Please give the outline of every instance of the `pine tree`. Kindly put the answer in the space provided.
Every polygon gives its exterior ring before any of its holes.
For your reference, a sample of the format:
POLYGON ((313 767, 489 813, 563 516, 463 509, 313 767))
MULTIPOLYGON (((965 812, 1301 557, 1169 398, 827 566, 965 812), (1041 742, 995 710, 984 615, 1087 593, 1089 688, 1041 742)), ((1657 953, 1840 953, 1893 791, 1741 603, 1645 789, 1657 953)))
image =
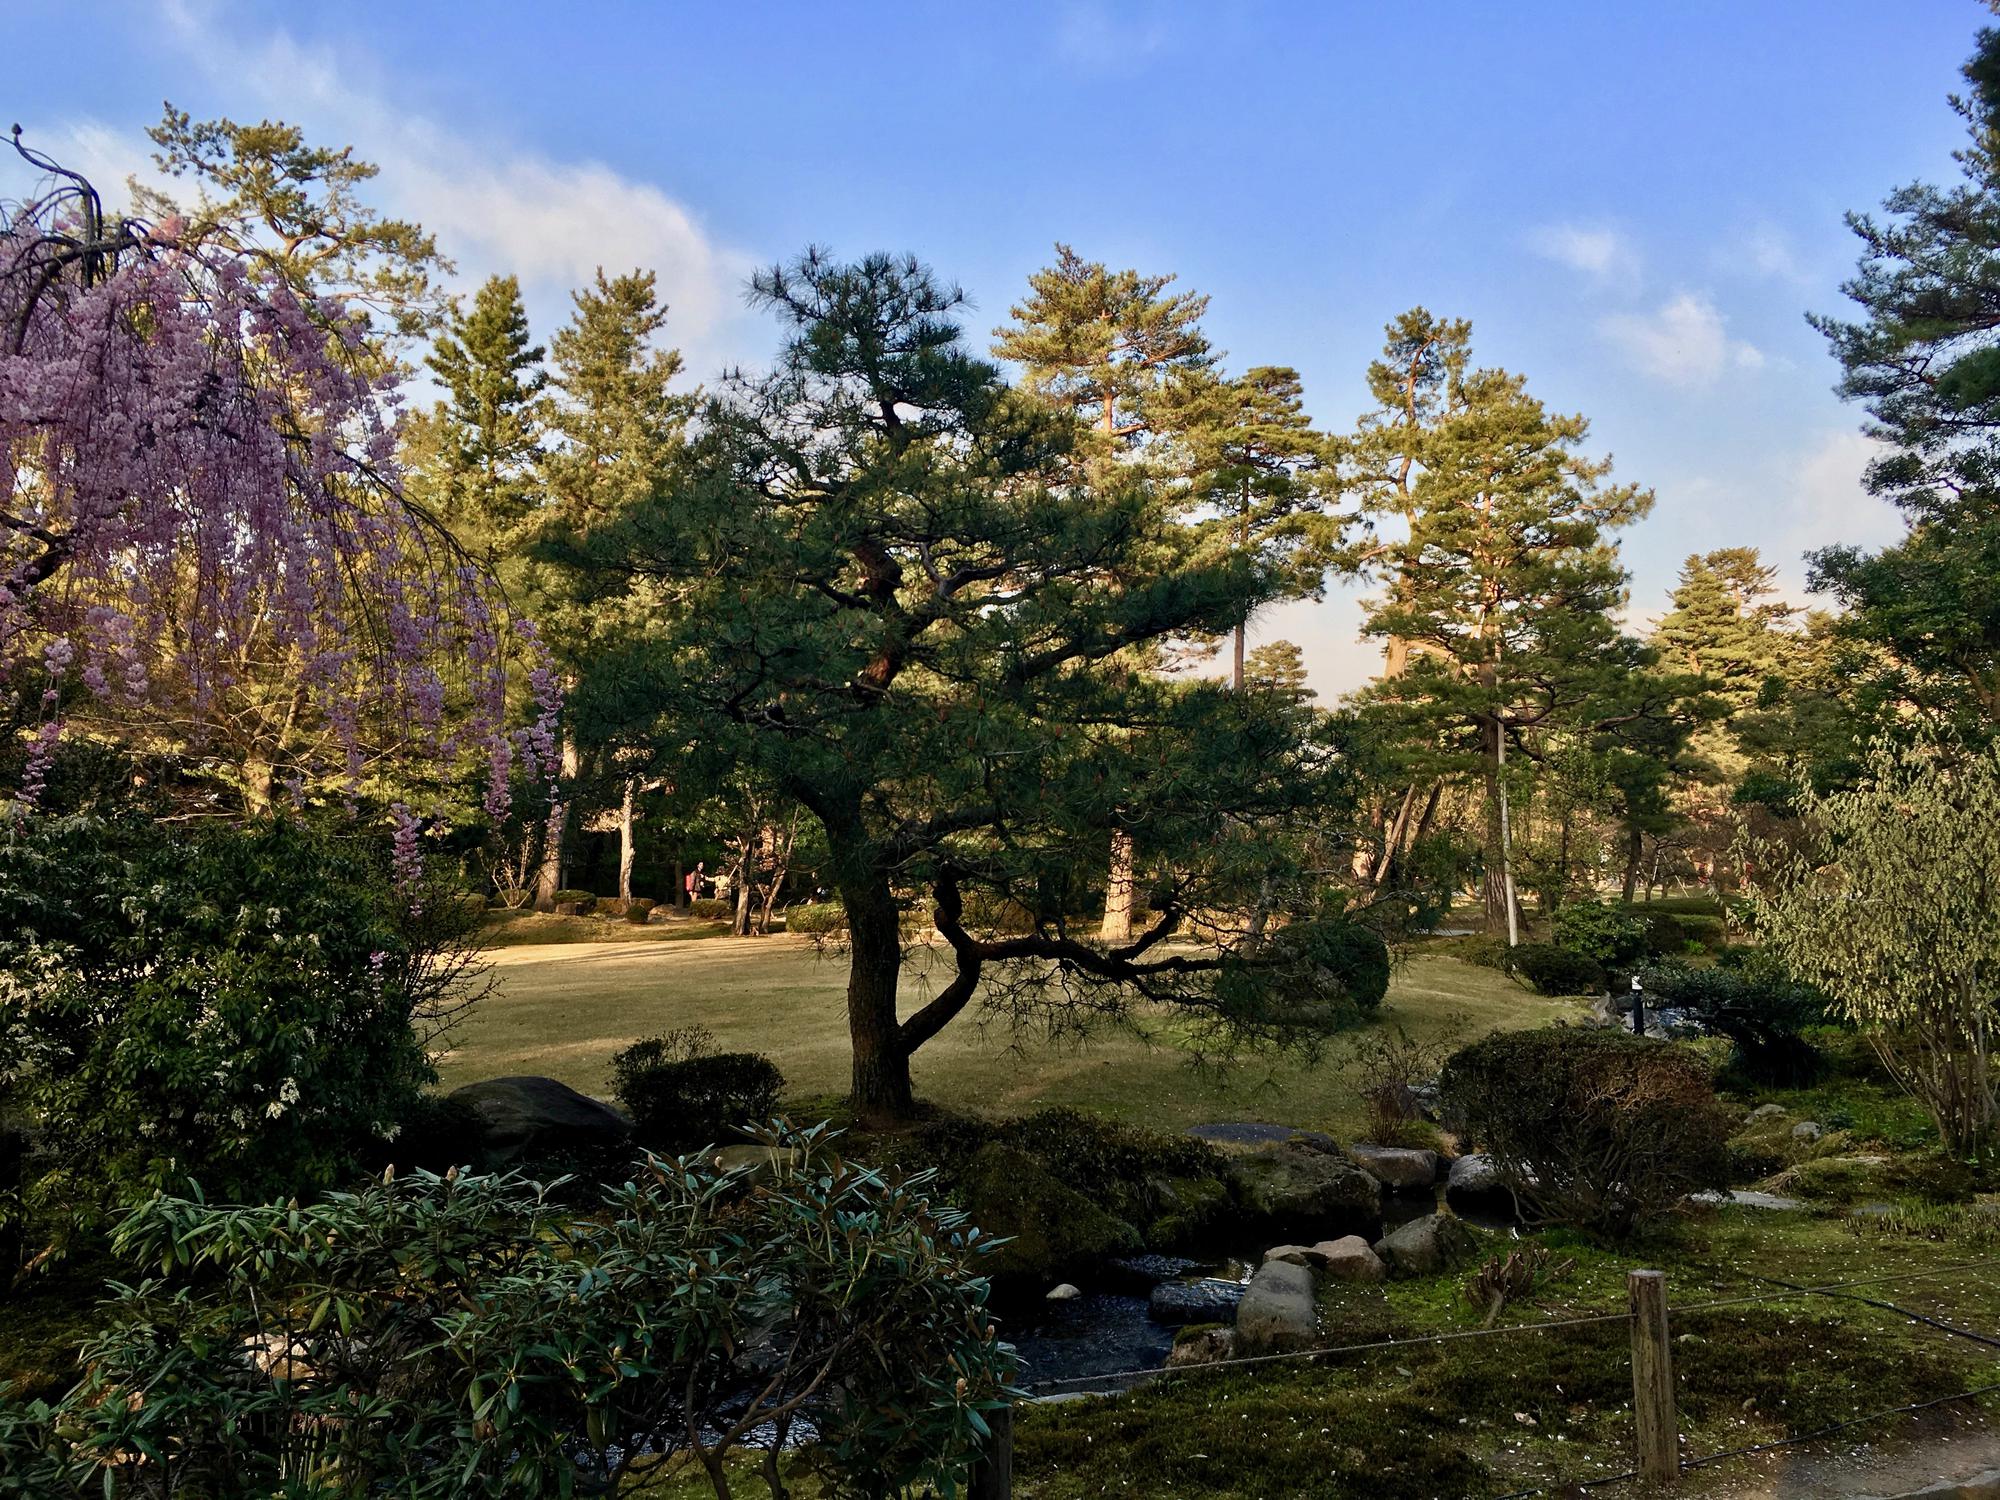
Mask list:
MULTIPOLYGON (((1205 369, 1182 373, 1168 388, 1162 403, 1166 423, 1185 459, 1190 507, 1214 533, 1219 545, 1247 554, 1279 577, 1287 597, 1318 597, 1341 528, 1331 509, 1337 475, 1330 439, 1315 430, 1303 406, 1302 386, 1295 370, 1263 365, 1230 380, 1205 369)), ((1233 631, 1232 685, 1240 690, 1245 680, 1246 621, 1233 631)))
POLYGON ((581 707, 616 699, 616 693, 600 683, 594 692, 579 691, 589 675, 599 669, 606 647, 652 609, 654 602, 639 585, 582 601, 567 570, 546 561, 547 537, 586 538, 594 528, 616 524, 672 477, 695 398, 670 389, 683 367, 680 354, 656 344, 667 323, 668 309, 657 300, 655 275, 645 270, 608 278, 600 268, 591 287, 573 294, 574 313, 550 341, 551 386, 540 413, 554 440, 542 464, 549 499, 528 548, 528 586, 537 599, 536 616, 574 691, 564 751, 564 777, 570 788, 551 826, 537 877, 537 903, 547 905, 566 879, 565 862, 586 749, 603 785, 599 799, 620 806, 620 872, 631 870, 633 827, 622 811, 637 790, 633 753, 581 707))
POLYGON ((910 1058, 980 994, 1028 1024, 1072 1028, 1143 1002, 1180 1007, 1197 1029, 1298 1041, 1336 1022, 1344 1008, 1331 946, 1345 921, 1319 905, 1318 873, 1290 855, 1286 832, 1345 815, 1345 761, 1290 703, 1205 682, 1097 670, 1112 655, 1189 632, 1221 632, 1265 597, 1266 581, 1236 558, 1215 554, 1129 471, 1100 486, 1077 481, 1074 424, 1015 394, 957 336, 958 296, 914 260, 877 255, 849 265, 811 255, 757 278, 758 299, 787 321, 787 343, 767 380, 731 389, 705 408, 687 461, 624 519, 575 540, 575 565, 621 591, 636 577, 657 591, 658 607, 579 689, 613 693, 636 733, 705 746, 697 762, 752 771, 812 812, 827 841, 822 868, 846 908, 854 1103, 864 1111, 903 1114, 912 1104, 910 1058), (1147 827, 1148 929, 1128 943, 1093 942, 1070 923, 1085 867, 1121 815, 1147 827), (933 917, 951 973, 914 1014, 898 1012, 903 910, 921 901, 933 917), (1281 920, 1261 942, 1247 942, 1243 922, 1267 892, 1281 920), (1023 926, 981 919, 1001 909, 1025 915, 1023 926))
POLYGON ((1108 270, 1104 263, 1083 261, 1068 245, 1056 244, 1057 263, 1030 276, 1030 296, 1009 310, 1016 323, 994 329, 994 354, 1023 366, 1025 389, 1071 412, 1095 439, 1090 451, 1119 453, 1134 449, 1159 428, 1161 398, 1172 376, 1208 369, 1215 358, 1200 323, 1209 302, 1204 294, 1168 291, 1176 277, 1108 270))
POLYGON ((1590 713, 1644 652, 1621 634, 1612 612, 1624 603, 1626 576, 1610 533, 1646 514, 1652 493, 1636 485, 1607 485, 1611 464, 1579 453, 1589 428, 1583 417, 1553 414, 1527 392, 1522 376, 1471 367, 1469 324, 1441 321, 1416 308, 1389 326, 1385 355, 1368 370, 1378 409, 1363 419, 1351 444, 1352 480, 1365 516, 1404 528, 1405 535, 1375 542, 1353 554, 1387 584, 1366 609, 1364 633, 1408 644, 1406 670, 1379 683, 1372 694, 1431 737, 1443 772, 1470 767, 1486 790, 1487 919, 1491 931, 1507 929, 1512 915, 1503 763, 1509 751, 1533 755, 1529 735, 1621 716, 1626 710, 1590 713))
POLYGON ((1866 405, 1872 434, 1887 446, 1866 471, 1868 488, 1902 508, 1910 524, 1903 542, 1871 556, 1851 547, 1831 547, 1812 555, 1814 586, 1832 593, 1847 610, 1842 630, 1851 640, 1880 647, 1886 659, 1866 688, 1870 697, 1897 699, 1973 738, 1992 736, 2000 719, 2000 555, 2000 348, 1993 343, 1994 307, 2000 300, 2000 29, 1979 32, 1974 54, 1961 71, 1970 89, 1950 102, 1966 123, 1969 142, 1955 154, 1963 180, 1946 190, 1918 181, 1888 196, 1881 217, 1850 215, 1848 222, 1863 244, 1858 273, 1843 289, 1862 308, 1859 321, 1814 317, 1844 371, 1840 394, 1866 405))
MULTIPOLYGON (((1199 324, 1209 302, 1204 294, 1168 291, 1176 277, 1108 269, 1104 263, 1084 261, 1068 245, 1056 244, 1057 263, 1030 276, 1030 296, 1009 311, 1016 323, 994 329, 993 353, 1023 366, 1025 389, 1073 417, 1084 433, 1074 452, 1085 469, 1114 460, 1143 458, 1172 417, 1170 382, 1209 370, 1216 358, 1199 324)), ((1134 829, 1121 821, 1111 831, 1101 936, 1113 942, 1130 939, 1134 898, 1134 829)), ((1107 671, 1143 672, 1148 664, 1126 652, 1127 659, 1105 665, 1107 671)), ((1149 654, 1158 655, 1165 643, 1153 642, 1149 654)))
POLYGON ((1308 676, 1301 649, 1290 640, 1278 639, 1260 645, 1248 654, 1244 681, 1251 687, 1279 694, 1291 701, 1302 704, 1311 701, 1315 695, 1308 683, 1308 676))
POLYGON ((1798 612, 1775 596, 1776 569, 1763 564, 1756 549, 1738 547, 1690 556, 1683 564, 1668 613, 1661 618, 1653 637, 1669 662, 1686 672, 1704 678, 1709 692, 1722 698, 1733 711, 1751 707, 1770 678, 1780 675, 1788 646, 1785 628, 1798 612))
POLYGON ((539 503, 538 473, 542 435, 537 400, 547 383, 542 347, 532 344, 517 278, 495 276, 478 288, 470 313, 455 308, 425 361, 447 392, 428 419, 438 428, 432 441, 435 460, 426 473, 427 486, 437 494, 443 516, 470 550, 494 562, 539 503))

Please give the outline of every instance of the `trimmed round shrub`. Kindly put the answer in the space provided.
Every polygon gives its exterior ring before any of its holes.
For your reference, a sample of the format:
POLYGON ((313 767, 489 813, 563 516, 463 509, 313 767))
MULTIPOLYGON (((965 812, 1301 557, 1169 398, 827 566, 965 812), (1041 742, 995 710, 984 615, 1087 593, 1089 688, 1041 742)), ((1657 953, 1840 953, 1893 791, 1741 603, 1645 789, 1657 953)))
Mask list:
POLYGON ((1554 997, 1596 994, 1604 990, 1606 982, 1605 970, 1598 960, 1553 944, 1527 944, 1512 950, 1508 966, 1542 994, 1554 997))
POLYGON ((1693 1050, 1612 1030, 1557 1027, 1495 1034, 1459 1052, 1447 1064, 1440 1079, 1445 1106, 1492 1157, 1532 1222, 1561 1224, 1602 1238, 1621 1239, 1662 1225, 1689 1193, 1728 1181, 1730 1119, 1716 1098, 1709 1068, 1693 1050))
POLYGON ((713 898, 702 898, 690 902, 688 908, 691 917, 702 920, 728 920, 734 916, 734 905, 729 901, 713 898))
POLYGON ((634 898, 624 904, 623 916, 625 920, 637 925, 643 925, 647 923, 658 902, 648 898, 634 898))
POLYGON ((739 1138, 747 1128, 754 1129, 774 1118, 785 1078, 768 1058, 756 1053, 712 1053, 701 1049, 707 1044, 686 1032, 641 1040, 613 1055, 612 1064, 617 1098, 634 1122, 634 1139, 640 1144, 671 1152, 692 1150, 739 1138))
POLYGON ((1319 941, 1320 960, 1340 978, 1353 1002, 1363 1011, 1373 1014, 1386 996, 1391 976, 1391 957, 1387 944, 1379 934, 1364 926, 1353 923, 1332 927, 1319 941))
POLYGON ((558 912, 565 915, 589 915, 596 909, 599 899, 594 893, 585 890, 562 889, 553 893, 552 902, 558 912))

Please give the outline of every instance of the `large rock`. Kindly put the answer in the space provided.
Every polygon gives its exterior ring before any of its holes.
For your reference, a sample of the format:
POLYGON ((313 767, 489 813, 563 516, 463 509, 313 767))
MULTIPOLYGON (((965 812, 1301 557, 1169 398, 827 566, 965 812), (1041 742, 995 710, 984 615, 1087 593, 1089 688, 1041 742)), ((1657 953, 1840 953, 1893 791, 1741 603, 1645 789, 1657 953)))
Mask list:
POLYGON ((1246 1289, 1242 1283, 1219 1278, 1203 1278, 1193 1281, 1169 1281, 1155 1286, 1149 1296, 1149 1317, 1154 1321, 1170 1327, 1224 1320, 1231 1316, 1243 1298, 1246 1289))
POLYGON ((476 1121, 477 1143, 487 1165, 567 1160, 626 1149, 632 1130, 631 1122, 615 1109, 550 1077, 518 1076, 485 1080, 453 1090, 447 1097, 465 1107, 476 1121))
POLYGON ((1085 1275, 1110 1258, 1141 1249, 1139 1236, 1130 1224, 1104 1211, 1092 1200, 1062 1182, 1024 1152, 993 1142, 975 1153, 960 1183, 962 1200, 971 1222, 987 1233, 1010 1240, 982 1260, 982 1268, 996 1280, 1020 1289, 1030 1282, 1039 1287, 1085 1275))
POLYGON ((1167 1250, 1196 1247, 1213 1243, 1226 1230, 1232 1209, 1229 1185, 1218 1177, 1178 1176, 1150 1179, 1148 1197, 1158 1209, 1144 1236, 1148 1245, 1167 1250))
POLYGON ((1165 1359, 1166 1368, 1177 1368, 1212 1363, 1230 1358, 1234 1352, 1235 1334, 1231 1327, 1210 1324, 1183 1329, 1176 1337, 1165 1359))
POLYGON ((1251 1355, 1310 1347, 1317 1337, 1317 1320, 1312 1272, 1284 1261, 1267 1261, 1256 1270, 1237 1309, 1234 1346, 1237 1353, 1251 1355))
POLYGON ((1387 1268, 1368 1243, 1359 1236, 1347 1236, 1338 1240, 1325 1242, 1313 1247, 1313 1253, 1329 1277, 1338 1281, 1370 1283, 1386 1279, 1387 1268))
POLYGON ((1449 1171, 1445 1194, 1446 1202, 1454 1211, 1512 1217, 1517 1211, 1515 1197, 1498 1166, 1489 1155, 1471 1154, 1453 1161, 1449 1171))
POLYGON ((1423 1189, 1433 1186, 1437 1178, 1438 1158, 1436 1152, 1426 1149, 1411 1149, 1358 1143, 1348 1147, 1348 1152, 1362 1168, 1391 1190, 1423 1189))
POLYGON ((1374 1251, 1396 1276, 1417 1276, 1435 1274, 1470 1254, 1475 1247, 1471 1232, 1453 1216, 1440 1213, 1419 1218, 1402 1225, 1373 1246, 1374 1251))
POLYGON ((1344 1158, 1295 1143, 1279 1143, 1233 1157, 1227 1165, 1244 1222, 1238 1226, 1243 1236, 1311 1243, 1352 1233, 1375 1235, 1381 1226, 1382 1190, 1379 1181, 1344 1158))

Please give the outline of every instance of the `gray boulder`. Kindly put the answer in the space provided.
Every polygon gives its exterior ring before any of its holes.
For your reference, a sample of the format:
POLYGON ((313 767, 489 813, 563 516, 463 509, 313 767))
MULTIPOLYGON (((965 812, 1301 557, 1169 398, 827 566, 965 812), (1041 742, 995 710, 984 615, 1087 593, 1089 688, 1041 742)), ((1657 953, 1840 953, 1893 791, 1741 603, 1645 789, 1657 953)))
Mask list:
POLYGON ((498 1166, 519 1162, 563 1159, 626 1148, 632 1131, 631 1121, 615 1109, 550 1077, 517 1076, 485 1080, 453 1090, 448 1097, 467 1107, 477 1121, 478 1145, 487 1164, 498 1166))
POLYGON ((1266 1146, 1231 1158, 1226 1168, 1244 1221, 1238 1226, 1242 1233, 1308 1244, 1350 1233, 1376 1234, 1381 1226, 1381 1183, 1343 1157, 1289 1142, 1266 1146))
POLYGON ((1215 1324, 1185 1329, 1176 1337, 1165 1361, 1166 1368, 1177 1368, 1212 1363, 1229 1358, 1235 1350, 1235 1334, 1232 1328, 1215 1324))
POLYGON ((1498 1166, 1489 1155, 1472 1153, 1453 1162, 1448 1175, 1445 1196, 1447 1204, 1454 1210, 1460 1212, 1510 1216, 1516 1211, 1514 1196, 1498 1166))
POLYGON ((1256 1270, 1237 1309, 1234 1346, 1238 1353, 1255 1355, 1308 1347, 1317 1336, 1313 1275, 1306 1268, 1282 1261, 1268 1261, 1256 1270))
POLYGON ((1348 1147, 1348 1152, 1362 1168, 1391 1190, 1419 1189, 1431 1187, 1437 1179, 1438 1155, 1429 1149, 1411 1149, 1358 1143, 1348 1147))
POLYGON ((1245 1295, 1244 1284, 1219 1278, 1203 1278, 1198 1280, 1165 1282, 1155 1287, 1149 1296, 1149 1315, 1153 1321, 1169 1326, 1224 1321, 1232 1315, 1245 1295))
POLYGON ((1766 1119, 1784 1116, 1788 1113, 1786 1107, 1773 1103, 1768 1103, 1759 1106, 1750 1111, 1748 1118, 1753 1121, 1761 1121, 1766 1119))
POLYGON ((1337 1281, 1370 1283, 1385 1280, 1388 1268, 1365 1240, 1358 1236, 1348 1236, 1338 1240, 1324 1242, 1313 1247, 1312 1253, 1317 1256, 1327 1275, 1337 1281))
POLYGON ((1435 1274, 1470 1254, 1475 1247, 1471 1231, 1453 1216, 1440 1213, 1413 1220, 1401 1226, 1374 1245, 1372 1249, 1394 1275, 1406 1277, 1435 1274))
POLYGON ((1316 1247, 1310 1247, 1293 1244, 1286 1244, 1267 1249, 1262 1256, 1263 1262, 1278 1260, 1312 1269, 1322 1262, 1316 1247))
POLYGON ((1017 1291, 1032 1283, 1041 1287, 1091 1272, 1111 1258, 1140 1250, 1140 1237, 1130 1224, 1105 1211, 1099 1204, 1058 1179, 1027 1154, 1001 1143, 989 1143, 974 1155, 959 1185, 968 1219, 985 1232, 1008 1240, 981 1261, 987 1275, 1017 1291))
POLYGON ((1825 1133, 1824 1127, 1816 1121, 1806 1120, 1795 1124, 1790 1131, 1793 1139, 1807 1145, 1816 1144, 1822 1139, 1825 1133))

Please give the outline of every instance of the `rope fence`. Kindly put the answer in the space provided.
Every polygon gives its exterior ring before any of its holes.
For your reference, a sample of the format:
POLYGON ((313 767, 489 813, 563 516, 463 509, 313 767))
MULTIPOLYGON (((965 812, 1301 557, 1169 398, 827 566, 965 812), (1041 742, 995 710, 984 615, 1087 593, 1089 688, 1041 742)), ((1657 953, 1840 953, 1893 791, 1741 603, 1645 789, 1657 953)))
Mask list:
MULTIPOLYGON (((1145 1368, 1047 1380, 1028 1387, 1030 1402, 1077 1394, 1113 1394, 1141 1383, 1181 1374, 1313 1363, 1342 1356, 1618 1323, 1631 1327, 1638 1467, 1617 1474, 1563 1484, 1566 1490, 1593 1490, 1641 1479, 1669 1484, 1684 1472, 1818 1440, 1840 1432, 2000 1392, 2000 1382, 1855 1417, 1804 1433, 1691 1458, 1681 1457, 1668 1326, 1672 1317, 1821 1296, 1857 1301, 1990 1348, 2000 1349, 2000 1339, 1877 1299, 1852 1295, 1859 1289, 1913 1283, 2000 1267, 2000 1256, 1971 1262, 1804 1286, 1752 1274, 1774 1290, 1669 1305, 1663 1272, 1629 1272, 1627 1310, 1486 1328, 1469 1329, 1211 1361, 1179 1369, 1145 1368)), ((972 1475, 971 1500, 1009 1500, 1012 1494, 1012 1409, 996 1413, 991 1448, 972 1475)), ((1525 1500, 1544 1491, 1539 1487, 1512 1492, 1501 1500, 1525 1500)))

